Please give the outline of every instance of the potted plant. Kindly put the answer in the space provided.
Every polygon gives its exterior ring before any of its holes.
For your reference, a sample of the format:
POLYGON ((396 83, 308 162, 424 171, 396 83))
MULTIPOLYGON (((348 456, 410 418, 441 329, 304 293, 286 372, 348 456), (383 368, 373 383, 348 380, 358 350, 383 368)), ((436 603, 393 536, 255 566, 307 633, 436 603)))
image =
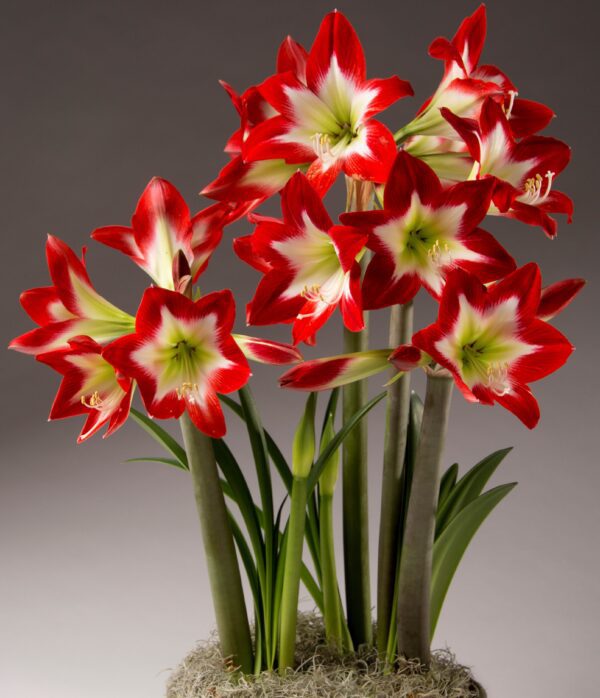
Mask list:
POLYGON ((196 499, 219 638, 191 655, 170 681, 169 696, 235 695, 484 695, 469 671, 444 654, 430 652, 430 643, 448 588, 472 536, 515 483, 485 488, 510 449, 496 450, 459 476, 459 465, 443 466, 443 447, 454 386, 468 401, 507 408, 528 428, 535 427, 541 414, 529 385, 558 369, 570 357, 572 345, 550 322, 575 297, 585 282, 575 278, 544 286, 537 263, 518 266, 508 251, 482 227, 487 216, 511 218, 556 236, 555 214, 572 215, 572 202, 553 185, 571 157, 567 144, 540 134, 554 114, 547 106, 520 97, 510 79, 495 66, 479 65, 487 24, 483 5, 463 21, 452 40, 438 38, 430 45, 430 55, 444 62, 443 80, 409 123, 392 132, 377 117, 395 101, 413 95, 411 85, 398 77, 368 78, 363 50, 351 23, 337 10, 325 16, 309 52, 289 36, 280 44, 275 74, 239 94, 224 83, 241 123, 226 145, 230 160, 202 194, 216 201, 194 215, 173 184, 153 177, 138 201, 130 224, 97 228, 91 238, 130 257, 150 278, 134 318, 95 291, 83 258, 51 235, 45 245, 52 285, 24 291, 20 302, 38 327, 14 339, 10 347, 34 356, 63 375, 49 418, 85 416, 80 442, 104 428, 108 436, 131 417, 166 449, 156 460, 189 472, 196 499), (227 225, 245 217, 253 232, 233 241, 237 255, 261 275, 245 316, 249 325, 291 324, 291 344, 233 332, 237 304, 229 290, 205 290, 202 275, 227 225), (251 361, 278 365, 295 364, 280 377, 280 387, 308 392, 291 448, 281 447, 263 424, 249 386, 251 361), (369 563, 368 468, 368 413, 385 400, 386 425, 376 587, 372 596, 369 563), (241 465, 225 440, 228 418, 245 422, 260 493, 255 500, 241 465), (338 310, 344 323, 342 354, 304 360, 299 346, 318 344, 318 332, 338 310), (389 312, 389 345, 374 348, 369 341, 367 313, 389 312), (343 585, 336 558, 334 492, 342 479, 343 585), (337 222, 324 203, 329 189, 345 179, 347 203, 337 222), (413 298, 428 292, 438 305, 433 322, 414 317, 413 298), (300 584, 312 595, 317 614, 298 615, 300 584), (370 398, 366 379, 386 371, 384 391, 370 398), (427 374, 424 399, 410 390, 413 370, 427 374), (279 194, 281 216, 260 214, 260 205, 279 194), (177 418, 182 440, 176 439, 158 422, 177 418), (272 479, 280 478, 288 495, 277 502, 272 479), (131 407, 137 389, 144 411, 131 407))

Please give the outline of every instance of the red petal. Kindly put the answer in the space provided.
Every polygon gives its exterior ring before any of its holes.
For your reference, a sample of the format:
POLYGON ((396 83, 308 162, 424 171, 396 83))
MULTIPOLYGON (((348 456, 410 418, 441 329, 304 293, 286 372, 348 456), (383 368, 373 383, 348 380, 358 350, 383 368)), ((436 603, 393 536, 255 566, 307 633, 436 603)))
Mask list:
POLYGON ((497 402, 514 414, 530 429, 534 428, 539 421, 540 415, 539 406, 535 398, 529 389, 525 386, 521 386, 517 385, 508 393, 502 396, 496 395, 495 398, 497 402))
POLYGON ((440 180, 432 169, 424 162, 410 155, 405 151, 401 150, 397 154, 384 190, 384 211, 396 214, 404 214, 411 205, 413 194, 417 193, 423 205, 430 205, 437 200, 442 191, 440 180))
POLYGON ((168 226, 169 233, 174 243, 179 244, 184 251, 189 246, 191 234, 189 208, 176 188, 164 179, 155 177, 149 183, 141 196, 132 219, 136 243, 141 253, 146 260, 152 257, 152 251, 156 243, 156 227, 161 224, 168 226))
POLYGON ((306 361, 291 369, 281 376, 280 381, 281 387, 291 388, 305 390, 319 390, 324 389, 348 367, 352 362, 351 357, 336 357, 331 359, 318 359, 311 361, 306 361))
POLYGON ((326 16, 322 22, 309 54, 306 72, 308 85, 313 91, 317 91, 323 77, 328 71, 334 58, 343 74, 351 78, 358 85, 364 82, 366 77, 366 64, 363 50, 359 40, 352 26, 342 13, 335 11, 326 16))
POLYGON ((512 107, 509 120, 510 127, 515 138, 520 139, 534 134, 546 128, 555 115, 553 111, 545 105, 531 100, 516 98, 512 107))
POLYGON ((519 336, 522 340, 536 347, 534 351, 518 360, 511 369, 511 373, 519 383, 526 384, 543 378, 557 370, 566 362, 574 348, 563 334, 544 321, 535 319, 519 336))
POLYGON ((357 228, 345 225, 339 225, 330 227, 329 234, 333 241, 339 259, 344 272, 350 271, 356 263, 356 257, 362 251, 366 244, 368 239, 368 234, 357 229, 357 228))
POLYGON ((97 241, 121 252, 132 258, 138 263, 143 260, 142 254, 138 247, 134 236, 134 232, 131 228, 123 226, 105 226, 94 230, 91 234, 92 238, 97 241))
POLYGON ((424 359, 427 360, 427 357, 421 350, 414 346, 409 344, 405 344, 396 348, 389 358, 390 361, 398 370, 403 372, 412 370, 422 365, 424 359))
POLYGON ((567 306, 572 302, 585 285, 586 281, 580 278, 563 280, 542 289, 537 315, 542 320, 549 320, 561 312, 567 306))
POLYGON ((348 281, 340 302, 340 309, 343 319, 345 327, 349 330, 355 332, 363 330, 365 326, 362 309, 361 276, 361 266, 356 262, 354 262, 348 281))
POLYGON ((374 182, 383 182, 387 180, 397 150, 393 135, 387 127, 372 118, 361 127, 366 131, 365 136, 368 155, 351 151, 344 159, 343 164, 344 171, 347 175, 374 182))
POLYGON ((488 299, 488 304, 498 304, 511 298, 516 298, 518 302, 517 311, 519 322, 523 328, 535 318, 540 301, 541 285, 541 276, 539 268, 536 263, 529 263, 516 270, 489 288, 488 299))
POLYGON ((213 438, 222 438, 226 432, 225 420, 217 394, 211 390, 207 390, 203 396, 201 402, 196 402, 188 397, 186 400, 186 407, 191 420, 200 431, 213 438))
POLYGON ((294 125, 283 116, 275 116, 263 122, 252 129, 243 147, 243 158, 247 161, 281 159, 290 164, 300 164, 313 162, 316 156, 313 148, 298 142, 289 142, 282 139, 294 125))
POLYGON ((369 80, 364 83, 363 89, 375 92, 377 94, 371 100, 367 109, 363 115, 363 120, 366 120, 386 109, 399 99, 408 96, 413 96, 414 92, 409 82, 402 80, 396 76, 385 79, 378 78, 369 80))
POLYGON ((287 36, 280 46, 277 57, 277 73, 292 72, 301 82, 305 83, 306 79, 306 65, 308 58, 308 53, 305 48, 290 36, 287 36))
POLYGON ((70 313, 64 307, 55 287, 42 287, 30 289, 22 293, 20 297, 20 303, 31 319, 39 325, 43 325, 54 322, 64 320, 65 315, 70 313))
POLYGON ((411 300, 421 288, 421 282, 418 276, 414 274, 404 274, 399 277, 395 277, 395 266, 393 261, 388 255, 377 253, 368 265, 363 284, 363 303, 366 310, 377 309, 397 304, 403 304, 411 300))
POLYGON ((326 233, 332 226, 332 222, 323 204, 321 198, 303 174, 298 172, 289 180, 282 193, 282 210, 285 223, 296 230, 304 231, 306 223, 304 219, 305 213, 318 229, 326 233))
POLYGON ((502 278, 516 269, 516 263, 514 259, 496 240, 490 233, 478 228, 464 238, 462 242, 468 249, 481 255, 483 259, 476 261, 456 259, 456 263, 465 270, 476 275, 485 284, 502 278))

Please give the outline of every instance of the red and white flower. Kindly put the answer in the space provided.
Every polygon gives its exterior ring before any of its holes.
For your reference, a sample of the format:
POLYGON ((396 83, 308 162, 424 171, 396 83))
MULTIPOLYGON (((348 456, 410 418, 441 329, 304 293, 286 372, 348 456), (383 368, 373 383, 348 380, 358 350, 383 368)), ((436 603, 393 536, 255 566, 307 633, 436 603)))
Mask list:
POLYGON ((285 365, 302 361, 302 356, 298 349, 291 345, 261 338, 238 334, 233 334, 232 336, 246 358, 255 362, 273 365, 285 365))
MULTIPOLYGON (((497 402, 513 413, 529 428, 533 428, 539 420, 539 407, 528 384, 545 377, 562 366, 574 348, 561 333, 537 316, 540 303, 541 279, 539 269, 536 264, 529 264, 508 275, 505 279, 486 287, 473 275, 461 270, 455 270, 449 275, 440 303, 437 322, 413 335, 412 344, 452 374, 466 399, 490 405, 497 402)), ((402 347, 390 358, 401 371, 410 368, 406 347, 402 347)), ((413 365, 423 362, 411 348, 413 365)))
POLYGON ((367 378, 389 368, 389 361, 390 349, 381 349, 340 355, 305 361, 292 368, 280 377, 279 381, 281 387, 312 391, 328 390, 367 378))
POLYGON ((133 391, 133 384, 131 379, 116 374, 114 367, 103 358, 101 346, 89 337, 81 336, 68 340, 69 347, 38 355, 37 360, 48 365, 64 376, 49 415, 50 420, 60 419, 80 415, 88 415, 78 439, 78 444, 90 437, 107 424, 108 428, 104 435, 104 439, 125 423, 129 413, 133 391))
POLYGON ((515 139, 508 120, 501 106, 489 98, 484 103, 478 121, 462 118, 443 108, 442 114, 464 140, 476 165, 475 174, 478 178, 493 177, 496 182, 490 214, 498 214, 517 219, 528 224, 540 226, 550 238, 556 236, 557 224, 549 213, 566 213, 571 220, 573 205, 568 196, 552 188, 554 179, 568 165, 570 158, 570 148, 558 139, 541 136, 530 136, 519 141, 515 139))
POLYGON ((174 289, 173 262, 181 251, 187 260, 194 280, 204 271, 212 254, 222 239, 223 227, 230 220, 231 210, 226 204, 214 204, 192 217, 188 207, 178 190, 166 180, 154 177, 142 193, 133 216, 131 227, 121 226, 109 226, 96 229, 92 233, 92 238, 126 254, 148 274, 158 286, 169 289, 174 289))
MULTIPOLYGON (((224 150, 234 158, 221 171, 216 179, 201 191, 205 196, 225 202, 246 202, 245 213, 254 209, 266 199, 283 188, 289 179, 300 167, 296 164, 288 164, 281 158, 261 161, 245 162, 242 156, 242 147, 254 127, 270 118, 276 116, 277 112, 263 97, 256 86, 252 86, 239 95, 226 82, 221 82, 240 118, 240 126, 228 140, 224 150)), ((277 74, 290 72, 302 83, 306 83, 306 63, 308 55, 305 49, 288 35, 279 48, 277 59, 277 74)))
POLYGON ((40 326, 12 340, 9 347, 28 354, 40 354, 59 348, 67 348, 69 340, 80 335, 85 335, 102 344, 132 331, 135 319, 105 299, 94 289, 87 273, 84 261, 85 249, 81 259, 61 240, 53 236, 48 236, 46 247, 47 261, 53 286, 30 289, 20 295, 21 304, 30 317, 40 326))
POLYGON ((493 186, 493 182, 485 181, 459 183, 445 190, 436 174, 427 164, 401 151, 397 156, 384 190, 384 210, 350 213, 340 216, 343 223, 369 231, 368 245, 375 253, 367 269, 363 284, 364 305, 368 310, 410 301, 423 285, 436 299, 442 291, 445 278, 451 269, 460 267, 477 274, 482 281, 489 282, 500 278, 515 268, 515 262, 491 235, 477 227, 489 208, 493 186))
POLYGON ((395 144, 391 132, 373 117, 399 99, 413 93, 409 83, 396 78, 366 80, 366 65, 362 46, 352 26, 342 14, 338 11, 326 15, 306 61, 306 84, 291 72, 271 76, 258 87, 261 95, 279 114, 253 127, 242 147, 242 154, 245 162, 281 159, 290 164, 309 164, 308 177, 319 191, 326 191, 341 170, 350 176, 373 181, 384 181, 395 153, 395 144))
POLYGON ((443 60, 445 65, 444 75, 436 91, 420 108, 414 120, 395 135, 403 140, 410 136, 419 135, 451 137, 455 136, 440 114, 440 108, 445 107, 460 115, 476 117, 486 96, 491 96, 503 102, 505 97, 515 96, 516 92, 514 86, 505 74, 493 65, 479 65, 479 61, 484 45, 487 27, 485 6, 481 5, 472 15, 463 20, 452 40, 440 37, 434 40, 429 48, 429 53, 432 57, 443 60))
POLYGON ((363 251, 368 235, 348 226, 334 226, 325 209, 319 196, 302 174, 296 173, 282 192, 283 221, 261 217, 250 241, 252 250, 266 271, 247 310, 248 324, 265 325, 283 322, 292 322, 293 343, 312 342, 315 334, 339 306, 346 327, 354 332, 364 328, 360 287, 361 273, 357 258, 363 251))
POLYGON ((217 438, 223 436, 226 430, 224 418, 217 394, 236 391, 248 381, 250 370, 247 361, 231 334, 235 313, 235 304, 230 290, 207 294, 195 302, 180 293, 154 287, 146 290, 136 317, 135 332, 112 342, 104 349, 103 356, 119 371, 136 381, 148 413, 155 418, 178 418, 186 409, 197 428, 210 436, 217 438))

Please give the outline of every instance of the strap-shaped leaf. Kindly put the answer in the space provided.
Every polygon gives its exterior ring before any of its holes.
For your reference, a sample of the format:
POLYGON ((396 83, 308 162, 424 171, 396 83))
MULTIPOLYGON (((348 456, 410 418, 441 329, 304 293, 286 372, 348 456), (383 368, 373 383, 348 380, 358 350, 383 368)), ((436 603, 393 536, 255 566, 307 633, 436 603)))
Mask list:
MULTIPOLYGON (((270 457, 281 478, 288 493, 290 493, 293 480, 292 472, 286 460, 278 446, 268 431, 263 429, 266 441, 267 449, 270 457)), ((239 417, 244 421, 244 412, 241 405, 227 395, 220 395, 220 400, 235 413, 239 417)))
POLYGON ((264 544, 261 529, 261 525, 256 511, 256 507, 249 488, 237 460, 225 442, 221 439, 213 439, 213 447, 218 465, 231 489, 233 497, 240 511, 250 539, 259 576, 264 582, 265 567, 264 544))
POLYGON ((182 464, 179 460, 175 459, 166 458, 158 457, 151 457, 149 456, 147 457, 128 458, 125 462, 153 462, 165 464, 181 469, 185 471, 189 471, 187 467, 182 464))
POLYGON ((131 415, 136 422, 159 443, 180 462, 184 469, 189 469, 187 460, 187 456, 184 449, 168 432, 147 416, 131 407, 131 415))
POLYGON ((508 483, 494 488, 477 497, 464 507, 452 520, 446 527, 434 544, 433 555, 431 589, 431 622, 430 633, 432 638, 434 633, 444 600, 455 572, 471 540, 483 522, 500 501, 515 487, 517 483, 508 483))
POLYGON ((438 512, 440 510, 456 484, 459 468, 458 463, 455 463, 449 467, 441 478, 438 500, 438 512))
POLYGON ((436 537, 440 535, 444 529, 463 508, 480 495, 489 480, 497 468, 512 448, 506 448, 497 451, 487 456, 470 469, 456 484, 446 499, 438 510, 436 521, 436 537))
POLYGON ((351 416, 351 417, 335 435, 316 461, 307 480, 308 492, 312 492, 329 460, 355 426, 365 417, 368 412, 386 396, 386 392, 382 392, 370 400, 351 416))

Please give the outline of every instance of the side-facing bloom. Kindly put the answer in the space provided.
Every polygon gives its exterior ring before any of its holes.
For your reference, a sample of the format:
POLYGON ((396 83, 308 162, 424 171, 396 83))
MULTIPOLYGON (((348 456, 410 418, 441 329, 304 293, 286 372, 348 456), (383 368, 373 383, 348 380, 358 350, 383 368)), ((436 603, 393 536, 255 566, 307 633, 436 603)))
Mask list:
POLYGON ((53 285, 31 289, 22 293, 20 299, 22 306, 38 327, 12 340, 10 348, 29 354, 39 354, 59 348, 66 348, 70 339, 80 335, 85 335, 100 343, 106 342, 128 333, 133 329, 134 318, 102 297, 93 287, 86 270, 83 255, 81 259, 61 240, 53 236, 48 236, 46 247, 47 262, 53 285))
POLYGON ((306 62, 306 84, 291 72, 274 75, 257 87, 262 95, 278 114, 256 126, 249 134, 242 147, 242 155, 246 162, 282 159, 291 164, 310 164, 307 175, 319 191, 324 192, 342 170, 346 175, 373 181, 384 181, 396 151, 392 133, 373 117, 402 97, 412 94, 410 84, 396 77, 367 80, 365 58, 361 44, 352 26, 340 12, 335 11, 325 16, 306 62))
POLYGON ((427 164, 401 151, 397 156, 384 189, 384 210, 350 213, 340 216, 343 222, 369 232, 368 245, 375 253, 367 269, 363 284, 364 306, 369 309, 379 308, 411 300, 423 285, 436 299, 442 291, 445 278, 451 269, 460 267, 477 274, 482 281, 490 283, 516 268, 514 260, 489 233, 477 228, 489 208, 494 182, 484 180, 458 183, 445 190, 436 174, 427 164))
POLYGON ((157 287, 146 289, 137 314, 134 333, 116 340, 104 349, 103 355, 117 370, 137 382, 148 414, 161 419, 178 418, 186 409, 197 428, 215 439, 225 434, 225 422, 217 394, 236 391, 246 383, 250 375, 250 370, 246 359, 231 334, 235 313, 235 304, 230 290, 211 293, 194 302, 182 294, 157 287))
POLYGON ((516 96, 516 90, 506 75, 495 66, 479 64, 486 36, 487 25, 485 5, 481 5, 472 15, 464 19, 452 40, 441 37, 436 38, 429 47, 429 54, 433 57, 444 61, 445 68, 443 77, 435 93, 422 105, 413 121, 400 131, 397 135, 403 138, 413 135, 453 137, 454 135, 440 114, 440 108, 445 107, 460 115, 472 117, 476 117, 483 101, 488 95, 504 103, 505 97, 516 96))
POLYGON ((540 226, 550 238, 555 237, 558 223, 548 214, 553 213, 566 213, 571 218, 573 206, 568 196, 552 188, 554 179, 568 165, 570 158, 570 148, 563 142, 552 137, 530 136, 518 141, 514 137, 508 120, 501 106, 489 98, 484 103, 478 121, 462 118, 443 108, 442 114, 464 140, 476 165, 476 174, 479 178, 494 177, 496 182, 490 214, 498 214, 517 219, 527 224, 540 226))
MULTIPOLYGON (((240 118, 240 126, 228 140, 224 150, 233 158, 221 171, 216 179, 205 187, 202 192, 205 196, 225 202, 245 202, 245 212, 252 210, 262 203, 265 199, 282 189, 289 179, 298 169, 298 164, 287 164, 284 159, 259 160, 251 162, 244 161, 242 154, 242 147, 254 127, 278 114, 275 110, 264 98, 256 86, 251 86, 239 95, 229 84, 221 82, 240 118)), ((292 73, 301 83, 306 84, 306 63, 308 55, 304 48, 288 35, 279 48, 277 59, 277 73, 292 73)))
POLYGON ((129 413, 133 391, 133 384, 131 379, 117 374, 113 366, 103 358, 101 346, 89 337, 81 336, 69 340, 68 348, 60 349, 38 355, 37 360, 48 365, 61 374, 63 378, 51 409, 49 419, 52 420, 81 415, 88 415, 78 439, 78 444, 90 437, 107 424, 108 428, 104 435, 104 439, 125 423, 129 413))
POLYGON ((319 196, 303 174, 297 173, 288 183, 282 193, 283 221, 261 217, 250 242, 251 249, 266 271, 247 310, 248 324, 265 325, 283 322, 292 322, 293 343, 309 342, 339 305, 346 328, 354 332, 364 328, 360 287, 361 270, 356 257, 363 251, 368 235, 348 226, 333 225, 319 196))
MULTIPOLYGON (((541 279, 539 269, 536 264, 528 264, 513 272, 499 282, 486 287, 473 275, 461 270, 455 270, 449 275, 440 303, 437 321, 413 336, 412 345, 452 373, 457 385, 467 399, 489 405, 499 403, 514 414, 529 428, 533 428, 539 420, 539 406, 529 387, 529 383, 545 377, 562 366, 573 350, 572 345, 559 331, 538 317, 541 293, 541 279)), ((400 370, 410 369, 406 346, 401 348, 390 357, 400 370)), ((418 354, 411 359, 416 365, 424 360, 418 354)))
POLYGON ((109 226, 98 228, 92 232, 92 238, 127 255, 150 276, 157 285, 169 289, 174 289, 173 262, 181 251, 187 260, 194 280, 204 271, 212 254, 222 239, 223 227, 228 222, 231 211, 226 204, 215 204, 192 216, 188 207, 178 190, 166 180, 156 177, 149 182, 140 198, 132 218, 131 227, 121 226, 109 226))

